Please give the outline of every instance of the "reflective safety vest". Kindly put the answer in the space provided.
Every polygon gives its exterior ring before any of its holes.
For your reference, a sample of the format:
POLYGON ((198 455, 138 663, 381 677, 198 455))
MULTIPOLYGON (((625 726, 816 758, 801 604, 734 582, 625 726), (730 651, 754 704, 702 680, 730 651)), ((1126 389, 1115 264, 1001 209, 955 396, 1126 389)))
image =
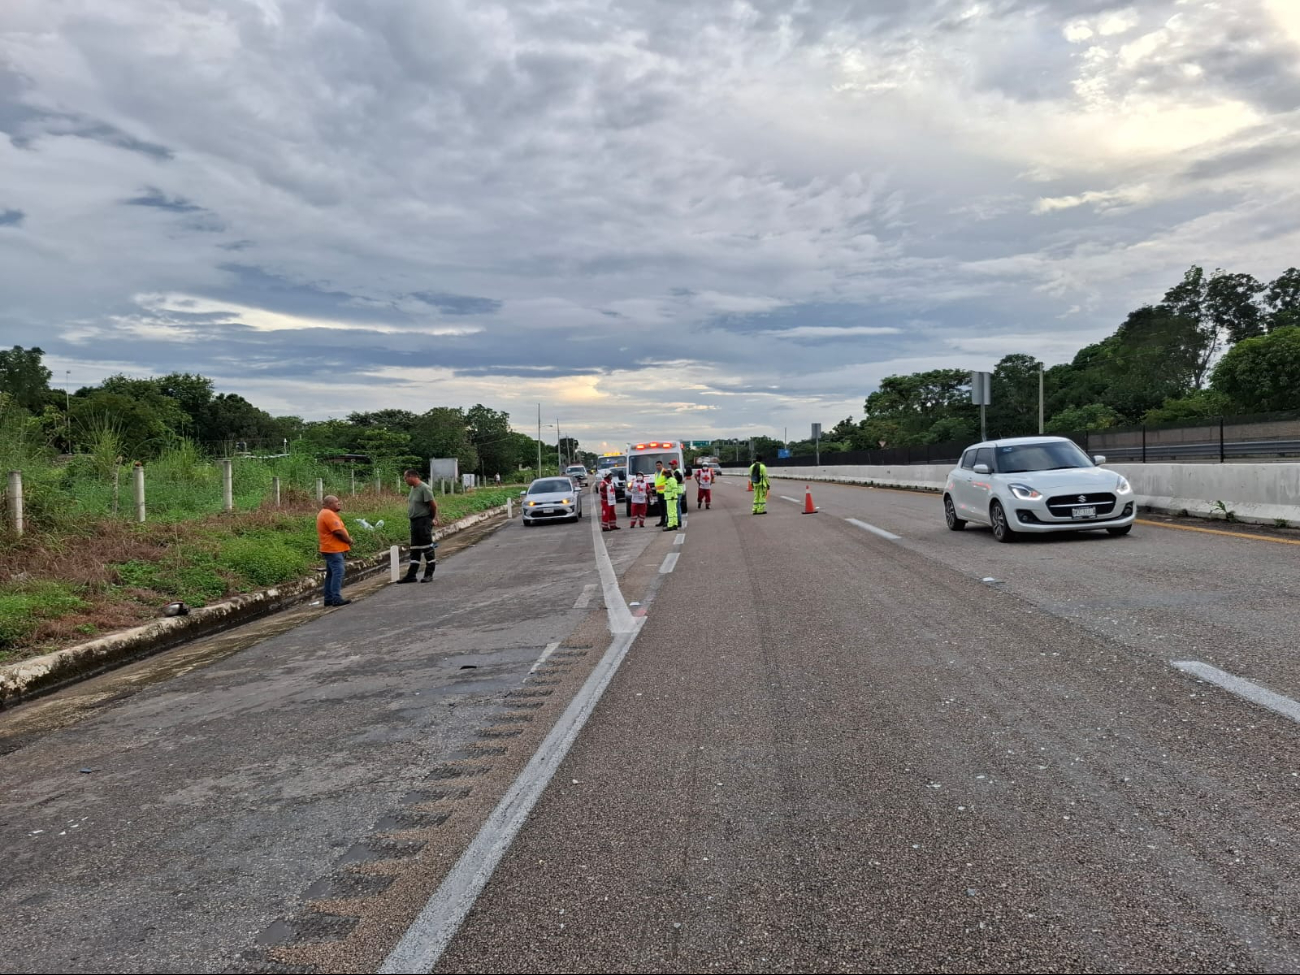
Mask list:
POLYGON ((672 477, 665 471, 658 471, 655 476, 655 480, 654 484, 656 493, 660 494, 664 494, 666 481, 672 477))

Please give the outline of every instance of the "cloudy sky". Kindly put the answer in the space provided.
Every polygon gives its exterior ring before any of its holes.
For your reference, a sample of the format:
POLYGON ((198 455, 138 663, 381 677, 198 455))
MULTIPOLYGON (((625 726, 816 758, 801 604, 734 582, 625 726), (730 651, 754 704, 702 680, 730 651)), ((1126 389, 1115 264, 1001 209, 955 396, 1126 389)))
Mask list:
POLYGON ((0 342, 44 347, 57 380, 86 386, 113 372, 199 371, 273 412, 323 418, 371 408, 490 404, 532 429, 537 409, 589 446, 651 436, 807 435, 807 423, 861 416, 862 399, 884 375, 940 367, 988 368, 1005 353, 1030 352, 1052 365, 1113 330, 1128 310, 1159 297, 1192 262, 1270 277, 1300 261, 1300 0, 1142 0, 1127 6, 1092 0, 62 0, 0 1, 0 342))

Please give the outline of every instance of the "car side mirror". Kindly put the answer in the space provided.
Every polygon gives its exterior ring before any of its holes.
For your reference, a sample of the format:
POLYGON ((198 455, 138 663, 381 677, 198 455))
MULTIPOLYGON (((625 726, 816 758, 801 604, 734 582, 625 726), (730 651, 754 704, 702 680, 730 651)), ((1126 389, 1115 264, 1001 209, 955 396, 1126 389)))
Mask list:
POLYGON ((973 471, 978 474, 990 474, 991 470, 988 464, 983 463, 979 463, 974 466, 973 471))
POLYGON ((1099 466, 1105 464, 1107 459, 1105 455, 1098 454, 1093 457, 1095 464, 1099 466))
POLYGON ((527 493, 527 491, 522 489, 519 493, 520 498, 521 497, 525 497, 527 493))

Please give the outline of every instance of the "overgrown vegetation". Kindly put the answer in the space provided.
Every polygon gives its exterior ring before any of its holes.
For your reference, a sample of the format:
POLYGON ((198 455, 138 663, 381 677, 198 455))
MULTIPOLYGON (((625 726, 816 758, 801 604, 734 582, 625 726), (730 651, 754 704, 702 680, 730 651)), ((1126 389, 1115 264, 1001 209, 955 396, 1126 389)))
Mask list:
MULTIPOLYGON (((47 651, 102 633, 157 618, 164 604, 177 598, 197 607, 233 595, 288 582, 311 574, 319 564, 314 520, 318 509, 313 496, 299 490, 276 508, 266 495, 256 502, 257 477, 246 478, 242 510, 200 514, 138 524, 125 519, 60 513, 20 539, 11 532, 0 536, 0 662, 47 651)), ((354 539, 354 556, 374 555, 409 540, 406 501, 393 485, 383 492, 342 493, 342 515, 354 539)), ((519 492, 517 484, 438 498, 443 525, 472 513, 498 506, 519 492)), ((196 503, 180 499, 179 493, 172 513, 195 509, 196 503)))

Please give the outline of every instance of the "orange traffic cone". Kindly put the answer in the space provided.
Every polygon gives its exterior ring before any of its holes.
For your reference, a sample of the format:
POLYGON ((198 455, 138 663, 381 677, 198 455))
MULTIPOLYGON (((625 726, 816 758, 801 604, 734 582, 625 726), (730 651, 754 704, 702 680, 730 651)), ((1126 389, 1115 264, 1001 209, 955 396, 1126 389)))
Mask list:
POLYGON ((802 513, 817 513, 819 509, 814 504, 811 494, 810 487, 806 486, 805 505, 802 513))
POLYGON ((753 485, 752 481, 747 479, 746 483, 748 492, 753 492, 753 485))

